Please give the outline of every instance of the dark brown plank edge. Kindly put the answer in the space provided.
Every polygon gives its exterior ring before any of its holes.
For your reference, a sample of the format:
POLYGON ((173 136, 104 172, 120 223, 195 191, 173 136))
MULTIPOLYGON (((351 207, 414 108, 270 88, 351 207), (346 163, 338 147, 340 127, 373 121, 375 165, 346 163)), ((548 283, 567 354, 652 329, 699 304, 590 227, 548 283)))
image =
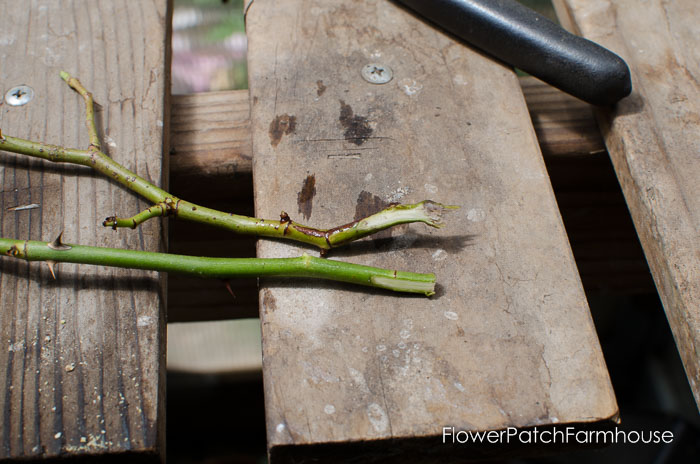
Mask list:
MULTIPOLYGON (((164 348, 165 324, 164 277, 151 273, 61 265, 59 279, 53 282, 45 266, 2 260, 0 279, 0 331, 4 343, 0 358, 4 373, 0 386, 3 414, 0 420, 0 459, 121 458, 156 461, 164 458, 164 348)), ((35 98, 24 107, 0 106, 0 126, 5 133, 70 146, 88 146, 82 100, 57 77, 61 68, 78 76, 93 92, 99 106, 97 115, 99 130, 112 157, 156 182, 168 182, 163 157, 168 129, 169 37, 171 4, 168 0, 99 2, 76 0, 58 3, 50 1, 0 3, 0 17, 7 21, 0 35, 0 93, 21 82, 34 88, 35 98)), ((137 232, 104 230, 99 223, 108 214, 136 212, 146 205, 120 187, 76 167, 58 166, 1 152, 2 194, 0 209, 3 236, 48 240, 63 229, 65 241, 155 251, 166 247, 159 221, 152 221, 137 232), (8 207, 38 203, 38 208, 8 213, 8 207)))

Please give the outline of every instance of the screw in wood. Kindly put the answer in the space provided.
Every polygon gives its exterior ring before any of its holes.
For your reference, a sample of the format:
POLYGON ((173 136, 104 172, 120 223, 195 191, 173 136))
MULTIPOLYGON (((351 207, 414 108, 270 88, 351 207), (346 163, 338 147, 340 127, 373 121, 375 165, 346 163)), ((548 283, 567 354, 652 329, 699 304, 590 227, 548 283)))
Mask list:
POLYGON ((393 76, 393 72, 388 66, 379 64, 372 63, 365 65, 362 69, 361 74, 364 79, 368 82, 375 84, 384 84, 392 80, 393 76))
POLYGON ((13 106, 20 106, 24 105, 28 103, 32 100, 34 96, 34 92, 32 88, 26 85, 20 85, 10 89, 5 95, 5 101, 8 105, 13 106))

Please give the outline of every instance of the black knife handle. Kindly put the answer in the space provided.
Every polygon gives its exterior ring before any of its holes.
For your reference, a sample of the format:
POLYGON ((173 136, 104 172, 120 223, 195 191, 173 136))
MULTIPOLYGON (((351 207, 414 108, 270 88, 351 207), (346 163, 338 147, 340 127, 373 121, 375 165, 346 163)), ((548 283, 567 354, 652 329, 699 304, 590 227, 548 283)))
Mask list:
POLYGON ((594 105, 612 105, 632 92, 629 68, 622 58, 608 50, 586 39, 569 33, 548 19, 514 0, 398 0, 415 12, 476 47, 574 96, 594 105))

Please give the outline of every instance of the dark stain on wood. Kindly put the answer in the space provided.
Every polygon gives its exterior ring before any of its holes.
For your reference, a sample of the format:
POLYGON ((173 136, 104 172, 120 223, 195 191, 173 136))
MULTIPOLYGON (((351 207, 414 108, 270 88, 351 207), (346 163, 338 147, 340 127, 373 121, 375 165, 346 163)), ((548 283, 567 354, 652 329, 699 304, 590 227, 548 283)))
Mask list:
POLYGON ((378 196, 364 190, 360 192, 357 201, 356 210, 354 220, 356 221, 376 213, 388 207, 389 203, 383 200, 378 196))
POLYGON ((345 129, 344 136, 347 141, 357 145, 361 145, 372 135, 373 131, 369 124, 367 118, 359 115, 355 115, 352 108, 342 100, 340 100, 340 110, 339 121, 343 128, 345 129))
MULTIPOLYGON (((383 200, 378 196, 364 190, 358 195, 355 213, 354 220, 357 221, 374 214, 390 206, 390 203, 383 200)), ((379 232, 372 235, 372 238, 377 239, 383 239, 390 238, 392 235, 391 228, 379 232)))
POLYGON ((317 86, 317 96, 321 97, 327 88, 324 84, 322 80, 319 80, 316 82, 317 86))
POLYGON ((298 194, 298 211, 303 215, 304 219, 309 219, 312 213, 313 199, 316 193, 315 184, 315 175, 312 174, 307 176, 303 183, 301 191, 298 194))
POLYGON ((284 114, 276 116, 270 124, 269 130, 270 142, 273 147, 276 147, 280 142, 284 134, 287 135, 294 133, 296 126, 296 117, 293 115, 284 114))
POLYGON ((265 311, 273 312, 277 309, 277 305, 275 297, 269 289, 265 289, 263 292, 263 299, 262 304, 264 312, 265 311))

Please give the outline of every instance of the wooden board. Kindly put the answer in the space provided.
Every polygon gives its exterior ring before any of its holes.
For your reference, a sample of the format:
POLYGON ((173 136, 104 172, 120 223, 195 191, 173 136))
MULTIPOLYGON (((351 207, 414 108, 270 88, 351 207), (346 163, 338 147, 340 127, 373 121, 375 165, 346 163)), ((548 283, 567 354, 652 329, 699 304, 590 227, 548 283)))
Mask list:
MULTIPOLYGON (((172 176, 187 182, 196 182, 204 177, 208 178, 241 174, 247 176, 251 174, 252 164, 252 149, 250 137, 250 120, 249 93, 247 89, 172 96, 170 168, 172 176)), ((604 151, 605 147, 595 121, 591 106, 533 77, 526 76, 519 79, 543 154, 547 156, 558 156, 594 154, 604 151)))
MULTIPOLYGON (((574 253, 585 288, 629 294, 656 292, 640 246, 632 223, 590 105, 532 77, 519 77, 520 83, 574 253)), ((177 195, 217 209, 253 214, 252 163, 248 93, 248 89, 172 96, 170 168, 170 189, 177 195)), ((235 299, 220 282, 169 275, 168 320, 176 322, 252 317, 258 316, 257 283, 255 279, 230 281, 235 299)), ((255 241, 252 237, 232 236, 228 232, 175 220, 169 224, 170 252, 236 257, 255 256, 255 241)))
POLYGON ((252 150, 250 138, 249 118, 250 108, 247 90, 237 90, 173 96, 171 128, 172 133, 171 168, 179 177, 190 180, 202 176, 233 176, 240 172, 251 173, 252 150))
MULTIPOLYGON (((387 201, 415 202, 426 198, 463 207, 447 218, 448 226, 438 231, 415 225, 399 227, 386 239, 361 242, 332 254, 331 258, 406 270, 436 272, 441 289, 432 299, 400 296, 342 285, 303 281, 262 280, 260 293, 268 441, 272 461, 318 456, 322 447, 298 445, 345 444, 343 457, 353 460, 366 442, 381 443, 383 452, 397 453, 424 438, 428 444, 412 455, 445 451, 439 437, 445 424, 472 431, 615 419, 617 407, 597 338, 517 79, 512 70, 465 47, 390 2, 293 1, 281 2, 254 0, 247 10, 254 185, 257 215, 272 217, 284 209, 295 219, 323 228, 341 224, 387 201), (394 80, 381 86, 367 83, 361 76, 361 68, 372 61, 391 66, 394 80), (313 180, 315 195, 299 195, 313 180)), ((258 256, 298 256, 305 248, 278 241, 259 241, 258 256)))
POLYGON ((568 0, 559 4, 559 9, 585 37, 599 42, 622 56, 631 68, 633 80, 633 94, 619 103, 613 110, 600 110, 599 115, 604 137, 658 289, 696 400, 700 405, 700 196, 696 190, 700 175, 700 66, 700 11, 696 0, 679 0, 674 2, 648 1, 641 9, 638 3, 631 0, 568 0))
MULTIPOLYGON (((163 279, 155 273, 61 264, 55 282, 44 264, 4 260, 0 260, 0 332, 3 345, 0 351, 0 399, 3 413, 0 419, 0 459, 86 455, 129 452, 157 460, 164 438, 164 318, 163 279)), ((116 160, 155 183, 161 183, 168 120, 166 100, 169 79, 167 33, 170 23, 170 7, 166 0, 137 2, 76 0, 62 1, 0 1, 0 90, 3 94, 17 84, 28 84, 36 93, 29 105, 18 107, 0 104, 0 127, 5 134, 63 145, 87 148, 83 100, 58 77, 63 69, 78 77, 94 94, 98 106, 98 127, 106 150, 116 160)), ((157 251, 166 248, 160 221, 149 221, 136 231, 103 229, 101 220, 113 214, 132 215, 147 206, 134 195, 85 168, 53 164, 2 152, 0 158, 2 236, 22 239, 51 240, 62 231, 65 242, 157 251), (38 205, 32 209, 11 211, 7 208, 25 205, 38 205)))
POLYGON ((531 76, 525 76, 519 78, 522 89, 543 156, 563 157, 573 155, 593 155, 606 151, 590 105, 555 88, 531 76))

